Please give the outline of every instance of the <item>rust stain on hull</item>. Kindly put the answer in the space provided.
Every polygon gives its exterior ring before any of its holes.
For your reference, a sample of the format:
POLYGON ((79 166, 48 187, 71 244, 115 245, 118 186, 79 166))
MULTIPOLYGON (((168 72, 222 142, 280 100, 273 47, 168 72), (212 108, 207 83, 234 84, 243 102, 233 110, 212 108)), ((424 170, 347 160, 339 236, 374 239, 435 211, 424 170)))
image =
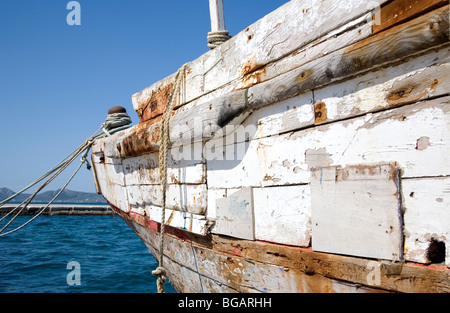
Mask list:
POLYGON ((261 83, 265 79, 266 75, 266 64, 260 64, 256 63, 255 58, 246 62, 239 72, 241 79, 241 89, 248 88, 256 84, 261 83))
POLYGON ((324 102, 320 101, 314 105, 315 115, 315 123, 317 124, 325 122, 327 119, 327 110, 326 105, 324 102))
POLYGON ((150 127, 151 125, 155 123, 155 119, 147 122, 141 123, 136 126, 133 133, 127 137, 117 144, 117 149, 119 153, 122 157, 128 157, 139 156, 150 152, 159 150, 159 144, 160 140, 161 132, 160 126, 150 127))
POLYGON ((152 91, 151 96, 147 100, 140 104, 138 109, 136 110, 138 117, 139 115, 140 122, 144 122, 149 120, 157 116, 162 115, 163 112, 173 88, 173 83, 167 83, 169 84, 164 84, 157 89, 156 91, 152 91))

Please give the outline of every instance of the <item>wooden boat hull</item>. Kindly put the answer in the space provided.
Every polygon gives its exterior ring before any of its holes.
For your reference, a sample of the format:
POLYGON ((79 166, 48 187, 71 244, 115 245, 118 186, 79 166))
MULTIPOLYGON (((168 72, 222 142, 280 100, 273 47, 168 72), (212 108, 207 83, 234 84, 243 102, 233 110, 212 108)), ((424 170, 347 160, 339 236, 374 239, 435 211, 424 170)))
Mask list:
POLYGON ((450 213, 448 209, 450 181, 450 79, 449 4, 440 0, 414 2, 407 11, 404 0, 384 1, 347 0, 338 2, 329 0, 292 0, 225 43, 183 67, 185 75, 172 75, 132 96, 133 105, 140 120, 138 125, 98 141, 92 147, 92 159, 97 189, 145 243, 151 253, 157 258, 163 197, 159 172, 159 153, 161 137, 161 115, 174 86, 183 86, 183 93, 178 96, 169 127, 171 149, 169 154, 165 244, 164 253, 170 280, 179 292, 450 292, 450 213), (378 25, 378 15, 387 20, 378 25))

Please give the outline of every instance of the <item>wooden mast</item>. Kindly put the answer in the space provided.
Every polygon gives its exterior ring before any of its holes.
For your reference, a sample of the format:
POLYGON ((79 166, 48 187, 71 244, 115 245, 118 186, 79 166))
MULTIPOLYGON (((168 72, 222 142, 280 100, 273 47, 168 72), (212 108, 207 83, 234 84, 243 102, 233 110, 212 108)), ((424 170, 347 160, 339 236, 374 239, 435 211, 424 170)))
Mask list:
POLYGON ((211 23, 211 32, 224 31, 225 29, 224 13, 223 6, 223 0, 209 0, 210 11, 211 23))
POLYGON ((224 12, 223 5, 223 0, 209 0, 210 11, 211 25, 211 32, 208 33, 208 48, 213 49, 221 44, 230 38, 229 33, 225 28, 224 12))

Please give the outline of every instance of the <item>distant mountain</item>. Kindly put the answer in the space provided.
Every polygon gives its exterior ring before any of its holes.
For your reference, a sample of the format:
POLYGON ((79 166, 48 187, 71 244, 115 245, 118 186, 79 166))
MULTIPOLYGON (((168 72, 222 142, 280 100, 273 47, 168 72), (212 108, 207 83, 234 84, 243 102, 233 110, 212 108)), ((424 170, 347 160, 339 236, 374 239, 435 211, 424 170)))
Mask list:
MULTIPOLYGON (((106 202, 102 196, 95 193, 91 193, 76 191, 65 189, 58 197, 53 203, 87 204, 86 203, 93 204, 91 203, 105 204, 106 202)), ((33 203, 39 202, 40 203, 47 203, 57 194, 59 190, 53 191, 48 191, 40 193, 36 196, 32 202, 33 203)), ((7 188, 0 188, 0 201, 4 200, 14 194, 15 192, 7 188)), ((27 194, 23 193, 11 201, 11 203, 20 203, 32 194, 27 194)))
POLYGON ((14 193, 13 191, 7 188, 0 188, 0 201, 2 201, 7 198, 13 195, 14 193))

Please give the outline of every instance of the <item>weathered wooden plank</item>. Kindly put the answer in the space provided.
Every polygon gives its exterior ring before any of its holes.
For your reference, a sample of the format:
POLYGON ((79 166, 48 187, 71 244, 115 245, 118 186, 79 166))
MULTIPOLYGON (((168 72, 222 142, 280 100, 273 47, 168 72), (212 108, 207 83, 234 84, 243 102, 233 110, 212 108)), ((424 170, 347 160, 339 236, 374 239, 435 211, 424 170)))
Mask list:
POLYGON ((313 250, 323 252, 397 261, 402 260, 403 254, 402 210, 400 196, 400 184, 399 169, 392 164, 346 166, 345 168, 327 167, 316 168, 312 171, 311 182, 311 202, 312 246, 313 250))
POLYGON ((122 211, 127 212, 131 209, 128 202, 128 196, 126 187, 118 184, 111 183, 109 180, 105 179, 99 173, 98 183, 101 193, 106 200, 111 204, 121 209, 122 211))
POLYGON ((450 116, 449 96, 410 105, 346 120, 275 136, 220 147, 225 155, 234 155, 239 154, 240 158, 214 160, 215 152, 205 149, 205 156, 207 160, 208 188, 236 188, 250 186, 256 187, 280 185, 305 184, 310 182, 310 168, 320 166, 344 166, 348 164, 371 164, 385 162, 397 162, 402 170, 402 177, 418 177, 450 175, 450 166, 443 166, 449 164, 450 146, 449 120, 450 116), (429 145, 420 150, 416 149, 417 141, 424 136, 429 137, 429 145))
POLYGON ((207 206, 207 189, 206 184, 191 185, 185 184, 172 184, 168 186, 166 198, 167 202, 166 204, 168 208, 175 210, 186 211, 190 213, 197 214, 205 214, 207 206))
POLYGON ((227 198, 216 198, 216 219, 215 224, 211 231, 216 234, 221 234, 237 238, 251 240, 255 240, 254 221, 253 198, 252 188, 244 188, 233 193, 227 194, 227 198))
POLYGON ((173 82, 168 83, 162 82, 157 90, 152 91, 150 96, 140 105, 136 112, 141 122, 149 120, 157 116, 162 114, 172 91, 173 91, 173 82))
MULTIPOLYGON (((279 134, 307 127, 313 125, 315 120, 314 115, 314 97, 311 91, 305 93, 298 96, 281 101, 271 105, 265 106, 254 111, 252 113, 242 124, 245 130, 248 130, 248 138, 244 138, 244 140, 261 138, 279 134), (254 131, 250 131, 254 127, 254 131)), ((238 135, 236 139, 230 137, 235 135, 233 133, 225 138, 225 142, 232 143, 243 137, 238 135)), ((214 144, 218 139, 213 139, 209 144, 214 144)))
POLYGON ((225 189, 216 189, 208 188, 207 193, 208 191, 207 200, 207 210, 206 215, 208 219, 214 220, 217 218, 216 209, 216 200, 219 199, 226 198, 227 194, 227 190, 225 189))
POLYGON ((97 191, 101 193, 108 202, 120 208, 126 212, 128 212, 130 208, 128 203, 127 190, 126 190, 122 164, 119 160, 111 159, 109 160, 113 160, 114 164, 110 163, 98 163, 94 162, 99 155, 95 156, 93 152, 92 156, 93 164, 95 168, 95 178, 97 191))
POLYGON ((160 185, 128 185, 127 188, 128 197, 128 201, 131 207, 140 208, 145 208, 152 205, 157 206, 162 206, 162 189, 160 185))
MULTIPOLYGON (((159 153, 150 153, 148 154, 136 157, 127 158, 123 160, 123 165, 126 185, 155 185, 160 184, 159 153)), ((180 155, 179 149, 172 149, 168 155, 167 175, 169 184, 204 184, 206 180, 205 164, 200 161, 192 160, 190 158, 185 158, 180 155)))
POLYGON ((280 101, 318 87, 338 81, 350 76, 362 73, 375 67, 380 67, 390 62, 404 58, 423 51, 432 47, 448 43, 449 33, 449 5, 443 7, 404 24, 398 26, 363 40, 349 47, 337 51, 277 77, 268 81, 249 88, 249 105, 254 108, 280 101))
MULTIPOLYGON (((201 235, 207 235, 207 223, 206 219, 204 215, 199 215, 186 212, 179 211, 168 209, 166 209, 165 216, 165 224, 168 226, 184 230, 201 235)), ((130 213, 137 214, 146 217, 157 223, 161 223, 161 218, 162 208, 158 206, 151 205, 139 206, 134 205, 130 207, 130 213)))
MULTIPOLYGON (((446 265, 450 268, 450 212, 449 208, 450 198, 450 177, 432 177, 434 178, 406 179, 402 181, 403 198, 405 209, 404 217, 405 231, 405 259, 411 261, 422 263, 430 263, 429 249, 432 244, 433 240, 440 242, 443 249, 445 249, 446 256, 442 250, 437 252, 442 253, 435 262, 438 262, 445 258, 446 265)), ((429 138, 423 138, 424 145, 418 145, 418 148, 425 148, 429 138)))
POLYGON ((372 35, 372 28, 371 23, 367 23, 372 13, 368 13, 336 29, 313 41, 284 57, 268 64, 264 66, 260 65, 256 65, 251 62, 247 63, 247 67, 250 71, 242 76, 239 80, 236 88, 248 88, 254 85, 271 79, 308 63, 342 48, 355 43, 372 35))
POLYGON ((247 90, 242 90, 236 92, 227 94, 223 96, 193 107, 183 110, 173 116, 170 123, 170 136, 172 144, 176 146, 184 144, 188 144, 199 141, 203 141, 213 137, 215 133, 220 130, 228 124, 234 125, 238 125, 248 116, 247 95, 247 90))
MULTIPOLYGON (((178 292, 186 293, 213 292, 221 292, 232 293, 238 291, 225 284, 222 284, 208 277, 200 275, 195 265, 195 261, 194 257, 196 252, 190 242, 184 242, 182 239, 179 243, 177 238, 173 238, 166 235, 165 242, 165 250, 164 267, 166 268, 170 282, 174 286, 178 292), (190 251, 187 249, 190 244, 190 251)), ((157 259, 160 252, 154 247, 159 247, 159 239, 156 227, 152 228, 142 226, 147 224, 144 218, 139 217, 137 220, 141 221, 144 220, 143 224, 139 224, 124 217, 124 219, 133 230, 139 235, 150 252, 157 259)), ((129 215, 134 217, 137 215, 129 215)))
POLYGON ((92 153, 97 156, 100 163, 110 163, 109 159, 115 159, 119 160, 126 156, 127 157, 132 157, 137 156, 151 152, 155 152, 159 150, 160 132, 160 123, 154 124, 151 122, 139 124, 109 136, 96 140, 92 147, 92 153))
POLYGON ((105 140, 106 143, 104 151, 106 156, 121 158, 138 156, 152 152, 159 151, 159 146, 161 138, 161 127, 160 122, 155 124, 151 121, 147 122, 141 123, 120 133, 114 138, 110 138, 110 140, 105 140))
POLYGON ((310 92, 257 109, 246 119, 242 125, 248 136, 235 136, 233 132, 225 138, 212 139, 206 143, 206 147, 222 146, 224 142, 229 144, 250 139, 256 139, 308 127, 314 124, 326 123, 398 106, 433 97, 446 95, 450 89, 449 46, 443 48, 415 58, 411 58, 400 64, 385 68, 335 84, 314 90, 314 95, 310 92))
MULTIPOLYGON (((192 190, 191 186, 177 185, 170 185, 167 194, 166 225, 184 230, 201 235, 207 235, 209 228, 209 223, 206 219, 205 214, 205 209, 206 191, 204 188, 198 189, 201 191, 192 190), (177 188, 180 188, 182 192, 178 193, 177 188), (190 203, 188 199, 193 199, 190 203), (182 193, 184 190, 185 194, 182 193)), ((139 186, 128 186, 127 191, 130 211, 140 215, 145 216, 154 221, 160 223, 161 219, 162 192, 160 186, 156 185, 143 185, 139 186)))
POLYGON ((309 185, 302 185, 298 186, 288 186, 264 188, 253 188, 254 196, 255 235, 255 239, 291 245, 308 247, 311 239, 311 198, 309 185))
POLYGON ((225 254, 219 251, 196 246, 195 248, 197 255, 197 261, 199 272, 202 276, 208 276, 212 277, 222 284, 228 285, 236 290, 243 291, 243 286, 248 286, 256 292, 295 292, 299 293, 314 292, 369 292, 374 291, 369 288, 359 288, 354 285, 326 278, 319 275, 309 275, 294 268, 287 266, 264 263, 249 259, 240 256, 225 254))
MULTIPOLYGON (((122 165, 122 159, 118 158, 112 158, 104 155, 103 151, 96 151, 98 152, 93 152, 91 153, 91 157, 92 163, 106 164, 121 165, 122 165)), ((95 142, 95 144, 96 148, 103 145, 97 145, 97 142, 95 142)))
MULTIPOLYGON (((194 214, 203 214, 206 212, 207 204, 207 192, 205 184, 198 184, 194 185, 184 184, 169 184, 166 193, 166 208, 179 211, 185 211, 194 214)), ((149 205, 162 206, 162 189, 161 185, 131 185, 126 188, 128 192, 128 201, 131 206, 142 207, 149 205)))
POLYGON ((127 158, 123 160, 123 167, 124 171, 125 179, 127 186, 144 184, 142 185, 160 184, 159 165, 159 157, 157 153, 149 153, 149 154, 137 157, 133 157, 127 158))
POLYGON ((316 123, 317 124, 333 121, 406 104, 433 97, 446 95, 450 89, 450 48, 447 46, 440 49, 415 58, 411 58, 400 64, 368 73, 364 75, 335 84, 314 90, 316 123))
MULTIPOLYGON (((173 227, 191 232, 196 234, 203 235, 207 235, 209 229, 209 225, 204 215, 200 215, 176 210, 166 209, 165 216, 165 222, 167 226, 173 227)), ((162 208, 157 206, 150 206, 145 208, 145 216, 149 217, 153 221, 161 224, 161 218, 162 208)))
POLYGON ((373 17, 374 21, 373 26, 373 32, 374 34, 412 18, 431 10, 444 5, 448 4, 448 0, 395 0, 382 7, 373 17))
MULTIPOLYGON (((278 10, 271 13, 236 36, 221 49, 229 55, 221 61, 222 68, 226 68, 230 71, 228 82, 239 77, 244 83, 248 76, 263 66, 276 60, 317 40, 332 31, 346 24, 377 6, 382 1, 375 1, 370 3, 362 1, 341 1, 337 3, 333 1, 299 0, 301 1, 291 1, 278 10), (322 16, 327 16, 326 20, 322 16)), ((217 88, 215 83, 209 80, 215 73, 205 77, 205 90, 217 88)))

